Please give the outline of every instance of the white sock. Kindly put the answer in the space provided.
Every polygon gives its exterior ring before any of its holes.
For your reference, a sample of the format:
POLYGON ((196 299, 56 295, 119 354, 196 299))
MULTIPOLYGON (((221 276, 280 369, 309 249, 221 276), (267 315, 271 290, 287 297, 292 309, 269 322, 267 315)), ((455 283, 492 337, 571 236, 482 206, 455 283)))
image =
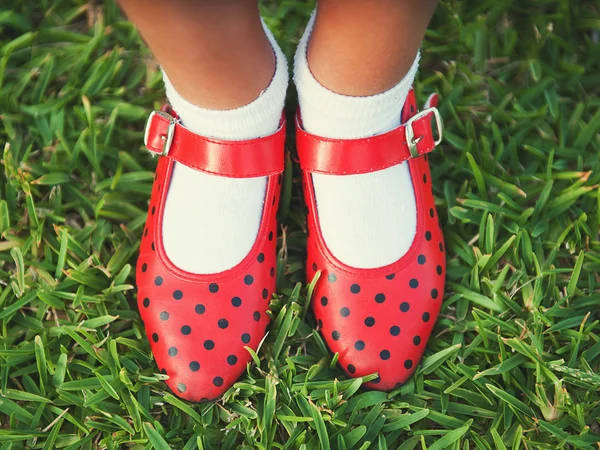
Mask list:
MULTIPOLYGON (((318 211, 319 222, 325 242, 335 257, 345 264, 357 268, 373 268, 386 266, 396 261, 408 251, 415 236, 417 219, 415 198, 408 165, 404 163, 380 171, 363 174, 342 176, 317 174, 312 175, 318 211)), ((417 71, 419 54, 406 76, 398 84, 386 92, 366 97, 352 97, 333 92, 320 84, 314 77, 309 68, 306 53, 307 45, 315 18, 314 12, 300 42, 295 56, 294 79, 297 88, 303 127, 309 133, 324 137, 346 139, 366 137, 386 132, 400 125, 402 108, 417 71)))
MULTIPOLYGON (((267 181, 266 177, 250 178, 231 178, 216 176, 191 169, 179 163, 175 163, 164 212, 163 229, 164 248, 168 256, 176 266, 189 272, 204 274, 218 273, 232 268, 242 261, 251 249, 256 239, 261 221, 267 181)), ((289 78, 286 59, 271 33, 265 26, 265 31, 272 45, 276 58, 276 69, 271 83, 258 98, 249 104, 234 110, 212 110, 193 105, 181 96, 163 73, 167 97, 184 125, 194 132, 203 136, 227 140, 244 140, 269 135, 276 131, 280 121, 289 78)))

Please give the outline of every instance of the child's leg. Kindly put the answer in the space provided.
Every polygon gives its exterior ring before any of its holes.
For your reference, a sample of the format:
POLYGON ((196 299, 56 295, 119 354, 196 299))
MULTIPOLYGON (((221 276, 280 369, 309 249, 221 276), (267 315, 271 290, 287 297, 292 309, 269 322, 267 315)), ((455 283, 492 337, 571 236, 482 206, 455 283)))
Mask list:
POLYGON ((120 0, 120 4, 141 33, 158 61, 179 93, 190 102, 196 105, 213 109, 232 109, 251 103, 269 84, 275 71, 275 60, 272 48, 262 26, 256 1, 247 0, 227 1, 201 0, 120 0))
MULTIPOLYGON (((389 131, 400 124, 400 111, 418 68, 418 51, 429 20, 436 4, 436 0, 388 0, 372 1, 352 0, 341 2, 334 0, 319 0, 315 18, 309 24, 296 54, 295 76, 304 128, 310 133, 327 137, 345 139, 360 138, 389 131)), ((409 249, 414 237, 417 221, 415 199, 407 163, 379 171, 357 175, 342 176, 313 174, 313 181, 318 205, 320 226, 326 243, 335 256, 349 266, 361 268, 383 267, 396 261, 409 249)))
MULTIPOLYGON (((278 128, 286 92, 288 75, 285 58, 271 34, 263 28, 256 1, 244 0, 215 1, 211 0, 120 0, 124 10, 139 29, 164 71, 167 97, 187 128, 204 136, 227 140, 243 140, 269 135, 278 128)), ((256 239, 262 215, 266 178, 225 178, 197 171, 176 163, 166 202, 163 223, 163 236, 165 249, 172 262, 181 269, 195 273, 217 273, 234 267, 247 255, 256 239)))
POLYGON ((310 281, 319 270, 322 274, 313 292, 312 308, 325 341, 349 376, 358 377, 374 373, 380 375, 365 386, 383 390, 394 389, 409 378, 420 360, 440 309, 444 286, 445 248, 435 209, 428 159, 422 155, 435 147, 431 123, 437 112, 435 108, 418 115, 414 97, 408 97, 418 66, 419 48, 435 4, 434 0, 319 0, 316 13, 310 21, 296 54, 294 78, 298 89, 302 129, 296 134, 300 163, 304 168, 303 180, 308 208, 308 229, 307 274, 310 281))
POLYGON ((136 273, 138 305, 156 362, 172 390, 185 399, 199 401, 219 397, 242 374, 251 358, 246 346, 256 351, 269 322, 267 310, 275 289, 275 273, 278 191, 284 158, 284 132, 279 130, 288 79, 286 60, 270 32, 263 27, 255 0, 121 0, 124 9, 138 27, 162 67, 167 97, 180 122, 173 121, 169 113, 151 114, 146 136, 150 150, 166 153, 158 159, 145 230, 141 241, 136 273))
POLYGON ((312 73, 321 84, 333 91, 350 96, 369 96, 383 92, 393 87, 407 74, 421 45, 429 21, 437 4, 437 0, 380 0, 376 1, 348 0, 341 2, 337 0, 319 0, 317 14, 308 49, 308 60, 312 73))

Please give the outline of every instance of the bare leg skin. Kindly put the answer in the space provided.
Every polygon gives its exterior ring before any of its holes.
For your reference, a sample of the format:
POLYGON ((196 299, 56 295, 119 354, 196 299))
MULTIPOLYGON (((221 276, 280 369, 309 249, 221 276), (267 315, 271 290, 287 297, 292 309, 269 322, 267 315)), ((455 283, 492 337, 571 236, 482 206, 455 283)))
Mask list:
POLYGON ((269 84, 275 70, 275 59, 272 48, 263 31, 256 0, 120 0, 120 4, 130 20, 134 23, 178 92, 190 102, 203 108, 225 110, 238 108, 256 99, 269 84))
POLYGON ((315 25, 313 29, 307 53, 309 65, 316 79, 324 86, 337 93, 353 96, 369 96, 388 90, 400 81, 410 68, 421 45, 428 24, 437 4, 437 0, 319 0, 315 25))

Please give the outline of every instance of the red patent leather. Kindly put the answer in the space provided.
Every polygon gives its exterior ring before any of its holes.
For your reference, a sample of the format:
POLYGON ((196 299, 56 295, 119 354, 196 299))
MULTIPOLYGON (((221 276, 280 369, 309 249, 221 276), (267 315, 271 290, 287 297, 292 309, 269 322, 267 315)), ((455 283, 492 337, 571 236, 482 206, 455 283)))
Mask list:
MULTIPOLYGON (((175 123, 172 143, 168 151, 167 157, 183 164, 193 169, 225 177, 243 178, 267 176, 282 173, 284 165, 284 156, 282 150, 285 139, 285 124, 282 119, 281 127, 272 135, 256 139, 240 141, 227 141, 209 138, 195 134, 179 123, 175 123)), ((153 114, 148 121, 146 135, 146 147, 153 153, 162 154, 169 126, 169 120, 164 116, 153 114)))
MULTIPOLYGON (((322 271, 315 288, 311 303, 320 330, 331 351, 339 354, 338 362, 352 378, 377 373, 379 377, 365 386, 380 390, 393 389, 408 379, 418 365, 440 310, 444 291, 445 269, 445 248, 431 187, 430 169, 426 156, 407 159, 403 164, 408 164, 413 184, 417 209, 417 229, 413 243, 405 255, 389 266, 373 269, 357 269, 343 264, 329 250, 321 232, 311 173, 304 170, 303 183, 308 212, 307 280, 312 280, 317 272, 322 271)), ((312 148, 313 143, 323 141, 316 139, 306 140, 307 132, 297 134, 298 147, 305 148, 304 154, 315 155, 311 161, 319 161, 319 171, 343 173, 343 158, 329 159, 331 167, 322 162, 329 160, 319 152, 326 152, 327 147, 319 144, 312 148)), ((403 123, 416 114, 416 103, 414 94, 411 90, 402 112, 403 123)), ((350 148, 362 148, 367 155, 371 152, 371 143, 381 141, 372 138, 353 141, 350 148)), ((369 159, 365 156, 360 158, 361 163, 354 166, 362 170, 366 167, 363 163, 369 159)), ((376 151, 383 155, 383 147, 375 144, 376 151)), ((394 145, 398 142, 391 138, 387 145, 394 145)), ((336 144, 341 153, 343 144, 336 144)), ((390 152, 398 154, 397 150, 390 148, 390 152)))
MULTIPOLYGON (((173 157, 159 157, 151 196, 147 221, 141 242, 136 272, 136 282, 138 290, 138 305, 153 354, 160 372, 169 376, 166 383, 177 396, 190 401, 205 401, 219 397, 242 375, 252 358, 245 346, 256 351, 270 321, 267 310, 275 288, 277 219, 276 215, 279 201, 281 174, 268 176, 263 213, 257 239, 247 256, 232 269, 216 274, 194 274, 181 270, 170 261, 163 246, 162 227, 165 202, 175 161, 173 157)), ((273 150, 283 154, 283 140, 281 146, 273 150)), ((181 147, 181 154, 184 158, 187 150, 181 147)))
MULTIPOLYGON (((300 117, 297 117, 297 150, 301 168, 307 172, 342 175, 366 173, 384 169, 405 161, 411 157, 406 137, 406 125, 402 125, 384 134, 361 139, 332 139, 311 135, 302 129, 300 117)), ((419 140, 416 144, 416 148, 419 155, 423 155, 435 149, 435 139, 432 132, 431 121, 434 113, 429 113, 411 123, 412 129, 419 140)))

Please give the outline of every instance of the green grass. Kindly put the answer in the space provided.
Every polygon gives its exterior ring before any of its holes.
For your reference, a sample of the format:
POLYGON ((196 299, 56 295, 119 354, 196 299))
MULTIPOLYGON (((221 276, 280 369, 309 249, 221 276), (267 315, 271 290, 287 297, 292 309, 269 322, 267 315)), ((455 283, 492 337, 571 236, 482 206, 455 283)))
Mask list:
MULTIPOLYGON (((133 28, 114 5, 80 0, 5 0, 0 9, 0 142, 3 146, 0 207, 0 449, 262 449, 273 448, 298 449, 598 449, 600 445, 600 134, 600 7, 597 1, 447 0, 440 5, 427 36, 417 88, 419 98, 438 90, 446 126, 445 144, 431 156, 435 192, 448 248, 448 278, 443 310, 416 376, 393 393, 362 390, 362 380, 347 380, 315 330, 303 273, 305 233, 298 167, 287 166, 282 206, 277 298, 272 304, 275 322, 253 365, 220 402, 198 405, 185 403, 168 392, 153 362, 135 304, 134 265, 156 162, 142 148, 142 128, 148 112, 164 101, 159 71, 133 28)), ((312 5, 288 0, 262 6, 287 55, 291 56, 312 5)), ((295 109, 290 93, 289 113, 295 109)))

